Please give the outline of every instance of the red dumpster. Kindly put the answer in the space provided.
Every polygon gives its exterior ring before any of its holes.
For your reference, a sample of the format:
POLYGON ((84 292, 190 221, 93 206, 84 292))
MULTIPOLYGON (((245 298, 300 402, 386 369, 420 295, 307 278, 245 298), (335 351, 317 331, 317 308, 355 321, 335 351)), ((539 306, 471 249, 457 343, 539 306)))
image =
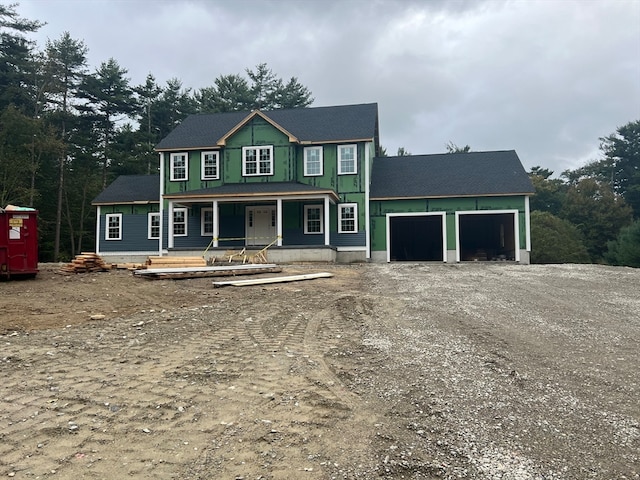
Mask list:
POLYGON ((37 211, 30 208, 9 206, 4 209, 0 208, 0 279, 15 276, 21 277, 34 276, 38 273, 38 246, 37 211))

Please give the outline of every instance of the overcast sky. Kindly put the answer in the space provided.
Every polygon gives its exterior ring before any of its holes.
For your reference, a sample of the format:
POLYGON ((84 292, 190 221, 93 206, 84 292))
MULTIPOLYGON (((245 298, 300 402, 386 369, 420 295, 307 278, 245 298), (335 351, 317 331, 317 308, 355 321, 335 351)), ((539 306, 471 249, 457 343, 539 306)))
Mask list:
POLYGON ((33 38, 42 49, 47 39, 57 40, 65 30, 88 47, 91 70, 112 57, 127 71, 133 85, 142 84, 149 72, 162 84, 171 78, 179 78, 185 87, 196 89, 212 85, 215 78, 267 63, 276 75, 286 80, 293 76, 312 91, 317 106, 378 102, 381 144, 393 155, 400 146, 414 154, 445 152, 448 141, 477 151, 516 149, 526 169, 538 165, 561 173, 599 157, 599 137, 611 134, 620 126, 640 118, 640 0, 522 0, 518 1, 478 0, 396 0, 191 0, 19 0, 18 12, 23 17, 48 23, 33 38))

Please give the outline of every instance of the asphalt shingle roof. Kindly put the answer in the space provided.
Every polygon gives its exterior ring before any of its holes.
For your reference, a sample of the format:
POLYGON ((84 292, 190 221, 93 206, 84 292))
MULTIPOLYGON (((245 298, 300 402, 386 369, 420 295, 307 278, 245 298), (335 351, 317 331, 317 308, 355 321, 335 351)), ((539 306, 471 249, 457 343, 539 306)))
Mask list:
POLYGON ((92 204, 114 204, 118 203, 149 202, 159 202, 160 192, 160 175, 122 175, 118 177, 92 201, 92 204))
POLYGON ((515 151, 504 151, 457 153, 392 157, 378 157, 373 160, 371 187, 371 199, 418 197, 416 198, 488 195, 533 194, 534 188, 515 151))
MULTIPOLYGON (((264 115, 296 137, 300 142, 346 141, 357 139, 378 139, 378 116, 376 103, 365 104, 263 111, 264 115)), ((190 115, 168 135, 156 145, 156 149, 163 150, 190 148, 211 147, 251 113, 251 111, 190 115)))
POLYGON ((250 182, 246 183, 228 184, 222 186, 202 189, 183 192, 173 195, 181 198, 186 197, 213 196, 234 196, 257 195, 284 194, 313 194, 326 193, 330 192, 335 194, 333 190, 295 182, 250 182))

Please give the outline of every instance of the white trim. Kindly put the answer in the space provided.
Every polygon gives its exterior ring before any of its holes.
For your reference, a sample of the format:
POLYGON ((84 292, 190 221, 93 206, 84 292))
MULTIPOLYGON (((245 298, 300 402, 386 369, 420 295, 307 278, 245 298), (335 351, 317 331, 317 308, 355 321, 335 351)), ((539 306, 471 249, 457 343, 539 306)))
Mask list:
POLYGON ((182 152, 178 153, 170 153, 170 181, 188 181, 189 177, 189 156, 188 152, 182 152), (176 178, 175 174, 175 170, 174 159, 178 157, 184 157, 184 161, 185 163, 184 167, 185 173, 184 178, 176 178))
POLYGON ((446 212, 407 212, 405 213, 386 213, 386 250, 387 262, 391 262, 391 246, 390 244, 391 222, 390 218, 395 217, 432 216, 442 216, 442 252, 443 262, 446 263, 447 259, 446 212))
POLYGON ((164 220, 164 206, 163 195, 165 184, 164 176, 165 172, 165 156, 164 152, 159 153, 160 173, 160 182, 159 201, 160 223, 160 237, 158 241, 158 256, 163 256, 163 242, 164 220))
MULTIPOLYGON (((247 203, 256 202, 272 202, 280 198, 286 201, 317 200, 327 198, 334 203, 331 196, 327 194, 308 194, 306 195, 278 195, 242 196, 228 196, 221 198, 214 198, 220 203, 239 203, 243 202, 247 203)), ((191 203, 196 203, 209 202, 214 199, 210 197, 183 197, 181 198, 173 198, 170 200, 174 202, 191 203)))
POLYGON ((242 176, 248 177, 259 176, 270 176, 274 175, 274 150, 273 145, 263 145, 259 146, 246 146, 242 147, 242 176), (247 173, 246 164, 246 152, 250 150, 256 150, 256 173, 247 173), (268 150, 270 158, 269 159, 269 173, 264 173, 260 171, 260 150, 268 150))
POLYGON ((200 234, 201 236, 212 237, 214 232, 213 233, 214 229, 213 225, 214 221, 213 208, 211 207, 202 207, 200 211, 200 234), (212 232, 210 233, 206 233, 205 230, 205 213, 207 212, 211 212, 212 232))
POLYGON ((530 205, 529 200, 530 200, 529 196, 525 196, 525 233, 526 237, 525 241, 526 245, 525 247, 526 251, 531 252, 531 242, 530 219, 530 205))
POLYGON ((171 232, 174 237, 188 237, 188 207, 178 207, 173 209, 172 214, 172 228, 171 232), (184 233, 178 234, 175 233, 175 225, 176 227, 175 216, 176 212, 184 212, 184 233))
POLYGON ((99 255, 100 253, 100 241, 101 237, 100 235, 100 231, 101 221, 100 223, 101 215, 101 206, 97 206, 97 211, 96 232, 96 254, 99 255))
POLYGON ((325 195, 324 202, 324 211, 323 215, 324 223, 324 244, 328 246, 330 243, 330 212, 329 197, 325 195))
POLYGON ((219 213, 218 204, 217 200, 214 200, 212 205, 213 217, 213 247, 216 248, 218 247, 219 237, 219 213))
POLYGON ((320 204, 314 204, 312 205, 304 205, 303 224, 303 230, 305 235, 324 235, 324 206, 320 204), (311 209, 315 209, 319 211, 319 217, 318 221, 320 230, 312 232, 308 230, 308 211, 311 209))
POLYGON ((168 212, 167 216, 168 222, 167 229, 168 245, 167 249, 172 249, 174 246, 173 223, 173 214, 174 202, 170 201, 168 204, 168 212))
POLYGON ((358 233, 358 203, 342 203, 338 205, 338 233, 351 234, 358 233), (345 231, 342 228, 343 212, 343 208, 347 208, 352 206, 354 210, 354 229, 352 232, 351 230, 345 231))
POLYGON ((122 213, 112 213, 105 215, 105 235, 104 239, 107 241, 117 241, 122 240, 123 227, 122 222, 122 213), (117 225, 118 230, 117 237, 113 238, 109 236, 110 228, 109 221, 111 217, 118 219, 118 227, 117 225))
POLYGON ((358 153, 357 144, 347 144, 343 145, 337 145, 337 154, 336 156, 337 160, 337 165, 338 175, 354 175, 358 173, 358 153), (352 147, 354 156, 353 160, 354 166, 354 171, 343 171, 342 168, 341 158, 342 156, 342 148, 346 148, 348 147, 352 147))
POLYGON ((336 247, 336 251, 366 251, 366 247, 364 246, 345 246, 341 247, 336 247))
POLYGON ((282 199, 278 198, 276 201, 276 224, 277 246, 280 247, 282 246, 283 236, 283 206, 282 199))
POLYGON ((158 212, 148 212, 147 225, 147 239, 151 240, 155 240, 160 238, 161 234, 160 223, 160 213, 158 212), (158 237, 156 237, 152 236, 152 217, 157 215, 158 219, 158 237))
POLYGON ((519 211, 516 209, 511 209, 507 210, 484 210, 462 211, 455 211, 455 224, 456 246, 456 262, 461 262, 459 215, 465 215, 513 214, 514 218, 514 247, 515 261, 520 262, 519 221, 519 211))
POLYGON ((202 151, 201 154, 201 180, 218 180, 220 177, 220 168, 219 155, 219 151, 202 151), (205 170, 205 160, 208 155, 213 155, 215 160, 215 171, 216 171, 215 175, 206 175, 205 170))
POLYGON ((303 152, 303 166, 304 176, 322 176, 324 171, 323 148, 320 144, 320 146, 314 146, 304 147, 303 152), (319 163, 320 173, 308 173, 308 152, 314 150, 319 150, 319 163))
POLYGON ((370 236, 370 173, 370 168, 369 164, 370 160, 370 149, 371 142, 365 143, 365 180, 365 233, 366 259, 371 259, 370 236))

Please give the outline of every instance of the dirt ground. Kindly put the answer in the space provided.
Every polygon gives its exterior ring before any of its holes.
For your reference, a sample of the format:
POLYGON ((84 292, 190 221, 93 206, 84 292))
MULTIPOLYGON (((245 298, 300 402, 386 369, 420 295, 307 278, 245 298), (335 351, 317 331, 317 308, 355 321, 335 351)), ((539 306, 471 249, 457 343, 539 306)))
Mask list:
POLYGON ((285 267, 284 274, 330 271, 334 278, 265 286, 212 288, 212 279, 144 280, 122 270, 66 276, 57 273, 58 265, 43 265, 35 280, 0 282, 0 477, 82 479, 517 479, 640 479, 640 269, 569 265, 553 266, 475 263, 456 265, 410 264, 305 265, 285 267))

